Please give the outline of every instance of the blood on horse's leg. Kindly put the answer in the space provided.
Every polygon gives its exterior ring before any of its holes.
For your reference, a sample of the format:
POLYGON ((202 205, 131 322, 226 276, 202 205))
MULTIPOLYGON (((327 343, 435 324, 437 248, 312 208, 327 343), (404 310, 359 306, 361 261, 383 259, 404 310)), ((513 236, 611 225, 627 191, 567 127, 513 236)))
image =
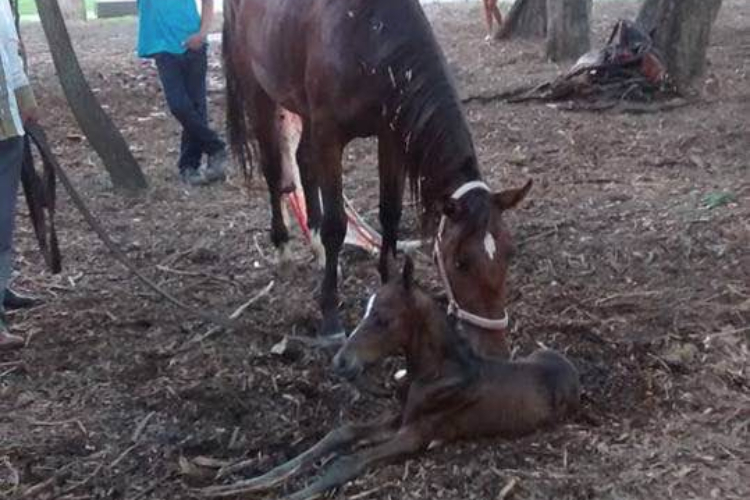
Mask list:
POLYGON ((389 132, 385 132, 378 137, 378 155, 380 186, 380 197, 379 216, 383 233, 379 265, 379 272, 381 276, 381 280, 384 284, 388 279, 390 265, 389 260, 395 257, 398 237, 398 229, 402 213, 402 203, 406 169, 404 168, 400 145, 395 135, 389 132))
POLYGON ((261 167, 268 186, 271 209, 271 240, 276 249, 280 262, 285 263, 289 258, 288 243, 290 238, 286 224, 282 207, 282 159, 277 128, 277 110, 276 106, 265 92, 258 89, 255 94, 255 115, 254 119, 259 149, 261 156, 261 167))
POLYGON ((345 336, 338 309, 339 304, 338 283, 338 258, 345 238, 347 222, 343 201, 342 186, 342 170, 341 159, 343 147, 336 139, 335 128, 313 124, 312 130, 313 148, 313 159, 315 176, 319 183, 323 204, 323 215, 321 229, 321 236, 326 255, 326 260, 320 301, 323 317, 321 332, 323 337, 339 339, 345 336))

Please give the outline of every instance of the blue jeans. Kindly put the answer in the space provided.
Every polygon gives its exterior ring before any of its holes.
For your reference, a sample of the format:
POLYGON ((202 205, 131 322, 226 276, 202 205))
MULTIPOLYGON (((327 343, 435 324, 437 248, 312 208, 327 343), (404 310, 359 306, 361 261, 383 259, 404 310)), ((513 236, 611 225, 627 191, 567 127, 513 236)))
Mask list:
POLYGON ((24 137, 15 137, 0 142, 0 312, 2 312, 2 303, 12 270, 12 259, 13 237, 17 200, 17 194, 20 181, 21 167, 23 156, 24 137))
POLYGON ((225 149, 225 144, 208 125, 206 86, 207 66, 207 49, 205 45, 201 50, 195 51, 188 50, 182 54, 158 53, 154 57, 169 109, 182 126, 181 150, 179 164, 180 171, 199 168, 203 153, 210 155, 225 149))

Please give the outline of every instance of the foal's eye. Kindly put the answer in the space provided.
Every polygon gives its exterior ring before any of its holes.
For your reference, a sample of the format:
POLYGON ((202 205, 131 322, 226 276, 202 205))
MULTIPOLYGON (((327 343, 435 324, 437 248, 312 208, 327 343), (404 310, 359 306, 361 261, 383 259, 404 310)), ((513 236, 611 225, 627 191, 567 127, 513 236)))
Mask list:
POLYGON ((386 318, 380 315, 374 315, 374 320, 376 327, 380 328, 384 328, 388 326, 388 322, 386 318))

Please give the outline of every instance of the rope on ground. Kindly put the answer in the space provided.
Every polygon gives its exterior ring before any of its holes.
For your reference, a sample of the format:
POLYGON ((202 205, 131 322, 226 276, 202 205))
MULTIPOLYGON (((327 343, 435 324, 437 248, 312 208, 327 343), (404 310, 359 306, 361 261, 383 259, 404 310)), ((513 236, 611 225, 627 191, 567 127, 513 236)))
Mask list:
POLYGON ((175 306, 191 315, 223 327, 229 329, 233 327, 232 319, 189 306, 166 291, 138 270, 108 235, 106 231, 89 209, 52 153, 44 130, 38 125, 34 124, 26 127, 27 132, 36 144, 44 162, 49 164, 53 168, 69 195, 73 203, 83 216, 86 221, 115 259, 119 262, 149 288, 175 306))

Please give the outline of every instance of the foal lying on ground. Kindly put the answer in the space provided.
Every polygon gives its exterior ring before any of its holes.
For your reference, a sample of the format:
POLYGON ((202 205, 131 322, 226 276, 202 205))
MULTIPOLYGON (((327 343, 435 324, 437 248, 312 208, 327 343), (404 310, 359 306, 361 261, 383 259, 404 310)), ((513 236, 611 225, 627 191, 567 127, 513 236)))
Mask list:
POLYGON ((289 499, 300 500, 313 498, 356 477, 375 464, 426 450, 431 443, 490 436, 519 436, 558 421, 578 407, 580 395, 579 377, 575 368, 563 355, 551 350, 539 350, 519 361, 490 360, 477 357, 458 335, 436 302, 413 284, 413 263, 408 259, 401 278, 385 285, 370 299, 365 316, 333 360, 337 372, 350 379, 358 377, 367 366, 385 357, 405 351, 409 377, 408 393, 401 415, 373 423, 346 425, 333 431, 307 451, 262 476, 230 485, 207 488, 201 491, 206 496, 226 496, 269 489, 343 448, 361 446, 357 450, 334 461, 319 479, 306 488, 291 495, 289 499))

